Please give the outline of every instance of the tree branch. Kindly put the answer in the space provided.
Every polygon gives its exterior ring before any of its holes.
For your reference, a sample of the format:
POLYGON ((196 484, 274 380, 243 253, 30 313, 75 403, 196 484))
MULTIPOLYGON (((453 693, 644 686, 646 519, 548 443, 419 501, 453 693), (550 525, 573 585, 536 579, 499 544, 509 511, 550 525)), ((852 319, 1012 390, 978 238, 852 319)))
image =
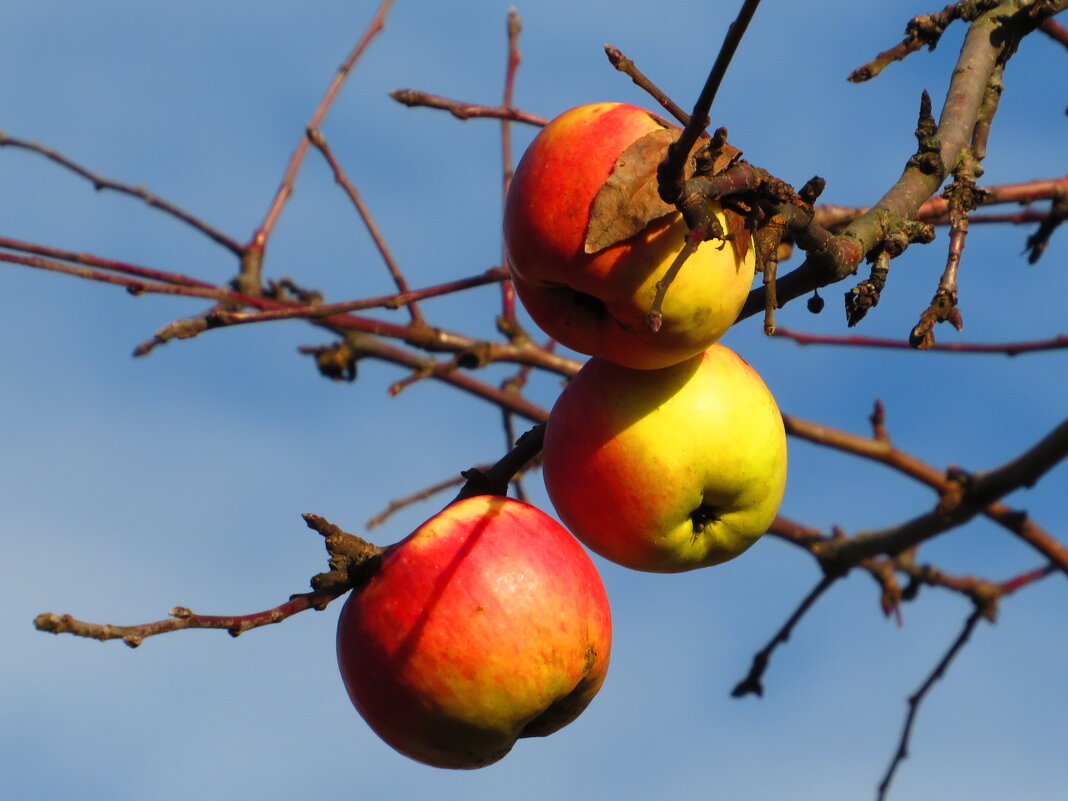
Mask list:
MULTIPOLYGON (((253 234, 247 248, 252 257, 244 261, 239 279, 241 289, 251 295, 257 295, 261 281, 262 259, 269 238, 285 205, 292 193, 295 180, 307 151, 309 142, 306 135, 300 138, 286 168, 280 185, 260 225, 253 234)), ((394 0, 382 0, 376 12, 352 50, 339 67, 311 119, 305 126, 304 131, 319 129, 328 112, 355 64, 373 40, 384 28, 386 17, 394 0)))
POLYGON ((85 622, 68 615, 45 613, 37 616, 33 623, 38 630, 56 634, 65 633, 104 641, 120 639, 129 647, 137 647, 148 637, 185 629, 226 629, 234 638, 251 629, 280 622, 307 609, 323 610, 333 600, 366 581, 377 569, 383 549, 344 531, 317 515, 304 515, 307 526, 323 535, 329 557, 330 570, 311 578, 313 592, 294 595, 286 602, 265 611, 233 616, 199 615, 184 607, 173 607, 168 618, 150 623, 126 626, 85 622))
MULTIPOLYGON (((1007 0, 972 21, 956 65, 937 128, 929 132, 919 127, 920 147, 898 180, 874 206, 835 236, 822 251, 810 253, 802 265, 777 281, 776 294, 780 305, 820 287, 842 280, 854 272, 862 259, 908 220, 913 220, 924 201, 937 191, 971 139, 989 83, 996 68, 1014 53, 1019 36, 1026 34, 1025 23, 1015 19, 1016 12, 1028 4, 1023 0, 1007 0)), ((764 310, 766 300, 766 290, 757 287, 750 295, 740 315, 740 320, 764 310)), ((1047 3, 1051 14, 1068 7, 1068 0, 1047 3)))

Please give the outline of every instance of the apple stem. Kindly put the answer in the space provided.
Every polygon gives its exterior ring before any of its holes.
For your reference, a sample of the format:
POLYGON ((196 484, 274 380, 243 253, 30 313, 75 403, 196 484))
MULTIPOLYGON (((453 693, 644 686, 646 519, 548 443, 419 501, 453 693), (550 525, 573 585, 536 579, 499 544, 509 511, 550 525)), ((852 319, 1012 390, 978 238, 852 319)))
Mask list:
POLYGON ((651 306, 646 318, 647 326, 655 333, 660 330, 662 322, 662 305, 668 289, 678 274, 686 260, 693 254, 704 237, 703 232, 693 231, 687 238, 684 246, 662 278, 656 284, 656 292, 651 306))

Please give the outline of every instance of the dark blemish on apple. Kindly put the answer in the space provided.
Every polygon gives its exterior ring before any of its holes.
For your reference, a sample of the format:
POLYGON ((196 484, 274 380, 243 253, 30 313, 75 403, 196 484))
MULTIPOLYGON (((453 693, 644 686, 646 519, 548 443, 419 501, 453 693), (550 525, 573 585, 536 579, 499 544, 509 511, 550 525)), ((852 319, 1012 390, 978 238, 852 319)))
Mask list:
POLYGON ((690 515, 693 526, 692 540, 696 540, 703 532, 706 527, 711 524, 717 522, 720 518, 719 508, 705 504, 702 504, 693 511, 690 515))

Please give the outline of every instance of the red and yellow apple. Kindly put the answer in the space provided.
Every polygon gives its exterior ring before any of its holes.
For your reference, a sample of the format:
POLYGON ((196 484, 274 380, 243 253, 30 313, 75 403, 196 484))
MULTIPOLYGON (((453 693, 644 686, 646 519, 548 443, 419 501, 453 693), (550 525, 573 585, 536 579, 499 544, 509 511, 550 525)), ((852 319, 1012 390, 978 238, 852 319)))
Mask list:
MULTIPOLYGON (((556 341, 579 352, 608 359, 632 368, 646 369, 670 366, 702 352, 734 323, 753 282, 755 258, 751 248, 741 241, 705 241, 687 260, 664 297, 661 328, 655 333, 646 322, 661 278, 683 248, 689 231, 679 212, 655 199, 655 168, 672 137, 653 137, 653 152, 630 149, 637 141, 656 133, 678 130, 661 118, 635 106, 615 102, 579 106, 560 115, 539 132, 520 161, 510 187, 504 211, 504 236, 510 269, 518 295, 535 322, 556 341), (591 253, 587 247, 591 224, 602 226, 613 221, 594 220, 594 201, 613 173, 613 189, 628 214, 635 214, 642 227, 629 237, 591 253), (648 220, 650 207, 660 216, 648 220)), ((732 229, 722 212, 718 219, 726 232, 732 229)))
POLYGON ((456 502, 385 552, 381 567, 365 587, 355 590, 345 604, 338 624, 337 649, 340 671, 352 702, 371 728, 394 749, 423 763, 444 768, 479 768, 507 755, 518 738, 547 735, 570 723, 585 709, 603 683, 609 661, 612 623, 606 594, 595 565, 579 543, 553 518, 526 503, 494 496, 479 496, 456 502))
POLYGON ((747 363, 726 347, 716 343, 703 353, 678 365, 658 370, 633 370, 602 359, 591 358, 564 390, 552 409, 544 435, 543 470, 546 488, 559 517, 578 539, 605 558, 630 568, 658 572, 677 572, 725 562, 746 550, 767 530, 778 510, 785 488, 787 457, 784 427, 777 405, 761 378, 747 363))

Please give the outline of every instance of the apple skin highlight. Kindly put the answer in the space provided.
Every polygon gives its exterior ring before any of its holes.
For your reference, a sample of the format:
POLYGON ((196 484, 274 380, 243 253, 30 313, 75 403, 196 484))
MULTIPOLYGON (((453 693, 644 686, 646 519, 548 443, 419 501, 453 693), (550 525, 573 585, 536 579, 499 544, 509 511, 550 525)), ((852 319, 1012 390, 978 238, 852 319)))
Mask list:
POLYGON ((654 572, 678 572, 721 563, 739 555, 757 541, 774 519, 784 493, 787 468, 786 437, 776 402, 757 373, 731 350, 717 343, 700 355, 675 366, 656 371, 632 370, 602 359, 591 359, 568 385, 552 409, 545 433, 542 469, 548 494, 561 520, 589 549, 625 567, 654 572))
POLYGON ((423 763, 444 768, 479 768, 505 757, 519 737, 545 736, 572 722, 586 707, 604 682, 611 646, 611 620, 607 596, 594 564, 580 544, 554 519, 531 505, 495 496, 476 496, 451 505, 385 552, 380 570, 348 599, 339 618, 337 644, 339 667, 351 700, 371 728, 394 749, 423 763))
MULTIPOLYGON (((665 296, 661 329, 654 333, 645 322, 659 281, 683 247, 688 229, 676 211, 652 221, 640 232, 593 254, 584 252, 594 200, 628 147, 645 135, 676 127, 644 109, 622 103, 599 103, 572 108, 551 121, 531 143, 517 167, 505 205, 504 234, 509 263, 517 293, 534 321, 549 335, 571 349, 639 369, 655 369, 677 363, 702 352, 734 323, 753 283, 755 257, 751 247, 741 250, 737 242, 706 241, 686 262, 665 296)), ((729 232, 728 219, 719 213, 720 224, 729 232)))

